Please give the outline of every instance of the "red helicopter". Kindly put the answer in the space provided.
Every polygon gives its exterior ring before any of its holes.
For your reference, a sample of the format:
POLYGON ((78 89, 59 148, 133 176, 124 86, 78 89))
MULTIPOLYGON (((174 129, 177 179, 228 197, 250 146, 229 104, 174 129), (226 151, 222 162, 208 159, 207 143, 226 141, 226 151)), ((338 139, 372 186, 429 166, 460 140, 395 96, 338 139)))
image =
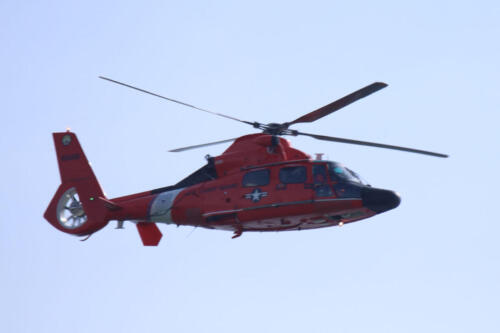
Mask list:
POLYGON ((62 182, 44 214, 45 219, 56 228, 66 233, 88 237, 105 226, 112 220, 118 221, 118 228, 122 228, 125 220, 135 222, 144 246, 157 246, 162 234, 155 223, 183 225, 233 231, 233 238, 241 236, 243 232, 302 230, 342 225, 361 220, 397 207, 400 203, 400 197, 393 191, 375 188, 364 182, 358 174, 336 162, 322 160, 320 156, 315 159, 300 151, 291 147, 289 141, 280 136, 307 136, 322 140, 391 149, 440 157, 449 157, 443 154, 403 147, 300 132, 289 128, 294 124, 313 122, 387 86, 384 82, 375 82, 336 101, 289 122, 268 124, 246 121, 204 109, 104 77, 100 78, 192 108, 247 124, 263 132, 237 138, 171 150, 175 152, 233 141, 232 145, 219 156, 214 157, 206 156, 207 164, 174 185, 135 194, 109 199, 104 195, 74 132, 52 133, 62 182))

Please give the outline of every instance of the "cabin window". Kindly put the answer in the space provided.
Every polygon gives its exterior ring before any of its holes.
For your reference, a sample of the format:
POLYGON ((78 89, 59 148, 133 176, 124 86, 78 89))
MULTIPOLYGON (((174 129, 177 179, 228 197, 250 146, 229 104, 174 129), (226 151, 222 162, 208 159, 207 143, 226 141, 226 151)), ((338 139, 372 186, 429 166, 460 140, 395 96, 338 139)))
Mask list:
POLYGON ((316 196, 321 197, 327 197, 332 195, 332 191, 328 183, 327 182, 327 173, 326 166, 323 164, 316 164, 314 165, 313 166, 313 175, 314 187, 316 195, 316 196))
POLYGON ((280 182, 286 184, 294 184, 303 183, 306 181, 307 177, 307 171, 305 166, 295 166, 291 167, 285 167, 280 170, 279 175, 280 182))
POLYGON ((261 170, 251 171, 245 174, 243 178, 243 186, 245 187, 262 186, 268 185, 270 181, 270 173, 268 169, 265 169, 261 170))

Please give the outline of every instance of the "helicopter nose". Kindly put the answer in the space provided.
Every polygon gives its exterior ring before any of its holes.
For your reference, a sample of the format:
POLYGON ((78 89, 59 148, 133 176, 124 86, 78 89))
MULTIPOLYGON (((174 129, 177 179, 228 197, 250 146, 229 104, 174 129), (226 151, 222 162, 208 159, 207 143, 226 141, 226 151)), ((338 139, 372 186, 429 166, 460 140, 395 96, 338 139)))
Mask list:
POLYGON ((401 201, 400 196, 396 193, 392 191, 388 190, 367 187, 362 189, 361 194, 362 201, 364 206, 377 213, 381 213, 389 210, 398 207, 401 201))

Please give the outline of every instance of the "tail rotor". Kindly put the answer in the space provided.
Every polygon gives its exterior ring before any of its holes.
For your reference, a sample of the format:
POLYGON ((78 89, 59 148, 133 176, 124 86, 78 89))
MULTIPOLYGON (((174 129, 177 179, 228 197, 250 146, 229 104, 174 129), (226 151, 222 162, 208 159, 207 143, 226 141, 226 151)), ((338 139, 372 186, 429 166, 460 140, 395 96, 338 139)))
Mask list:
POLYGON ((88 219, 75 187, 71 187, 65 192, 59 200, 57 207, 56 216, 59 223, 66 229, 75 229, 80 227, 87 222, 88 219))

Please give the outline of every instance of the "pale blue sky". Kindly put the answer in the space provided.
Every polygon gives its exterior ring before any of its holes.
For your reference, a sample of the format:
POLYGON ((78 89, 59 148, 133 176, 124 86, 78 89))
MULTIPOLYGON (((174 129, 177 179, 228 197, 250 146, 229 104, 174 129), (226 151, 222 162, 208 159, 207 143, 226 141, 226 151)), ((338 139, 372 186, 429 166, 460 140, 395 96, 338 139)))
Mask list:
POLYGON ((373 1, 253 1, 249 2, 93 1, 1 1, 0 6, 0 88, 2 177, 0 227, 0 331, 5 332, 489 332, 500 332, 500 253, 497 205, 499 160, 500 8, 498 1, 373 1), (113 197, 173 184, 203 164, 205 154, 219 155, 227 144, 173 155, 167 149, 234 137, 253 132, 252 128, 175 105, 97 79, 102 74, 206 108, 252 121, 286 122, 372 82, 387 81, 389 87, 318 122, 295 127, 306 132, 396 144, 451 154, 447 160, 398 152, 315 141, 308 138, 291 138, 292 145, 310 154, 320 152, 353 168, 375 186, 399 191, 403 202, 397 209, 359 223, 313 231, 246 234, 233 241, 229 232, 159 226, 165 235, 158 248, 143 248, 133 224, 117 231, 112 224, 84 242, 55 230, 41 217, 60 182, 50 133, 70 127, 76 132, 104 190, 113 197))

